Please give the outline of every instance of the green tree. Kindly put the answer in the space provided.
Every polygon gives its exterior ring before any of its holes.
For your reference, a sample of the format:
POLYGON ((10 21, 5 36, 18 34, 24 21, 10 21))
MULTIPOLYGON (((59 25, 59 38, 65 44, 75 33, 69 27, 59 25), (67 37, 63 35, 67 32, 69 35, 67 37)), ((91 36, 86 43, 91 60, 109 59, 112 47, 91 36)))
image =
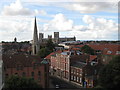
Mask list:
POLYGON ((51 52, 48 48, 44 47, 46 48, 41 48, 39 52, 38 51, 38 55, 42 58, 43 58, 52 52, 52 50, 51 52))
POLYGON ((94 55, 94 49, 93 49, 87 45, 84 45, 81 49, 83 52, 89 54, 94 55))
POLYGON ((46 46, 49 50, 53 51, 54 47, 55 49, 55 44, 53 44, 52 39, 49 39, 47 42, 46 46))
POLYGON ((22 77, 18 76, 14 75, 16 76, 12 76, 8 78, 5 82, 5 84, 4 88, 43 88, 38 84, 37 83, 37 82, 30 78, 22 77))
POLYGON ((119 87, 120 83, 120 56, 117 56, 113 57, 113 59, 109 62, 110 63, 106 65, 100 70, 99 74, 99 77, 98 82, 99 80, 99 85, 105 88, 119 88, 120 86, 119 87))
POLYGON ((48 55, 52 52, 53 52, 54 48, 55 48, 55 44, 53 43, 51 39, 49 39, 46 44, 46 47, 43 47, 39 50, 38 55, 39 56, 42 58, 46 57, 48 55))

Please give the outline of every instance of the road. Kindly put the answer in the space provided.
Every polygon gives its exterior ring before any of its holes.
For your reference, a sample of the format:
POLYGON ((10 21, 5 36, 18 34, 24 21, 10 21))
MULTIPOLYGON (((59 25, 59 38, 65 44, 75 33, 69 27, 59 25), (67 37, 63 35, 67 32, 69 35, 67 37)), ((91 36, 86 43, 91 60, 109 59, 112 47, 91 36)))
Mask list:
POLYGON ((67 89, 76 89, 79 88, 75 86, 70 83, 67 82, 58 78, 54 77, 50 77, 50 86, 49 84, 50 88, 54 88, 67 89))

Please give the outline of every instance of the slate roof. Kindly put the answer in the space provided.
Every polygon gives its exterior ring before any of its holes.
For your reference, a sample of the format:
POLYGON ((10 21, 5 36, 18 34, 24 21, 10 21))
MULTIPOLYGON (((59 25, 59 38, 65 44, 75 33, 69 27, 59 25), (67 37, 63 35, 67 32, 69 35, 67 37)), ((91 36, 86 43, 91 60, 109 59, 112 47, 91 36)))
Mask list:
POLYGON ((86 63, 80 62, 75 62, 71 63, 71 66, 75 67, 82 68, 86 65, 86 63))
POLYGON ((12 68, 16 67, 16 64, 19 64, 25 67, 31 67, 33 63, 39 63, 40 65, 41 61, 41 58, 39 56, 35 56, 22 54, 15 54, 13 55, 3 55, 2 58, 4 66, 8 68, 12 68))
POLYGON ((83 62, 86 63, 87 58, 89 61, 90 55, 74 55, 70 57, 71 64, 73 62, 77 62, 75 61, 79 62, 83 62))

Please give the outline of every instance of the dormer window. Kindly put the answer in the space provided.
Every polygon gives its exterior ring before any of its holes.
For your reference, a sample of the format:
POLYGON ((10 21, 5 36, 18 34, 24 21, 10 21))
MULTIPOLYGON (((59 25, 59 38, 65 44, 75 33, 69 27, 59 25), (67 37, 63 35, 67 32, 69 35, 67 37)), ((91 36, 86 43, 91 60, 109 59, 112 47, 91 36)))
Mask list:
POLYGON ((111 51, 107 51, 108 54, 111 54, 113 52, 111 51))

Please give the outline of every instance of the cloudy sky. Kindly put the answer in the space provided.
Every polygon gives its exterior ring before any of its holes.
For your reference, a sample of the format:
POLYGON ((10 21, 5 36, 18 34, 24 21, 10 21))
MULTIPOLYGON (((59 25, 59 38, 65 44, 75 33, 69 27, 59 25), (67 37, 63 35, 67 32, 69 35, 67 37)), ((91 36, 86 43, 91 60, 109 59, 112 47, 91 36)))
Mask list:
POLYGON ((49 34, 53 36, 53 32, 60 32, 60 37, 72 37, 76 36, 77 41, 78 40, 118 40, 118 0, 105 0, 105 2, 101 0, 90 0, 88 3, 87 0, 38 0, 0 0, 0 41, 13 41, 14 37, 17 37, 18 41, 23 41, 28 40, 26 41, 32 40, 33 36, 34 22, 35 15, 37 19, 37 25, 39 34, 40 33, 44 33, 44 37, 46 38, 49 34))

